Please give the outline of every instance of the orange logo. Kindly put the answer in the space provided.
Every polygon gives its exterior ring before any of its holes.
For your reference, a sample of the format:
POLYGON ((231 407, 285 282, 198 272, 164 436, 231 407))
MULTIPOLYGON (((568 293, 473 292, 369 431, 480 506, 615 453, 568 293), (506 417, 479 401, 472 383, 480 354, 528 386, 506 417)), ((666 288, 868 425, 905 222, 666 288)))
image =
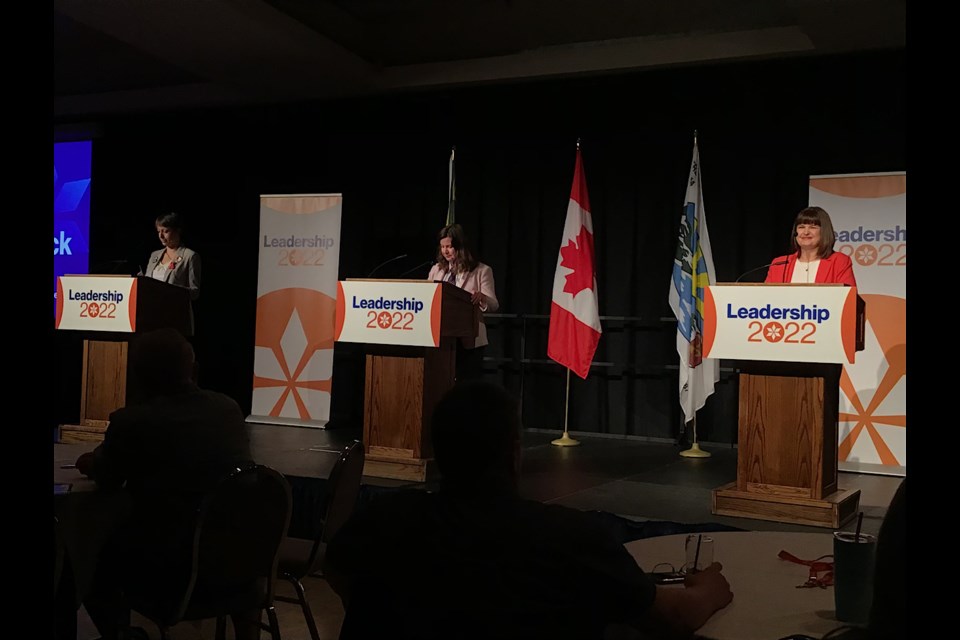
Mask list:
MULTIPOLYGON (((840 413, 839 423, 852 423, 852 428, 839 444, 839 461, 847 460, 855 443, 866 433, 884 466, 904 466, 904 461, 898 460, 875 426, 884 425, 906 428, 906 415, 880 415, 876 413, 877 409, 906 374, 906 299, 878 294, 860 294, 866 304, 866 323, 872 331, 883 353, 887 367, 872 393, 872 397, 861 397, 850 378, 846 364, 841 375, 840 388, 854 409, 854 413, 840 413)), ((862 390, 865 396, 870 390, 862 390)))
POLYGON ((867 267, 906 267, 906 242, 892 243, 872 244, 868 243, 858 244, 840 244, 836 246, 836 251, 847 255, 860 266, 867 267))
POLYGON ((858 247, 854 252, 853 256, 858 265, 867 266, 874 264, 877 260, 879 254, 877 250, 874 246, 865 244, 858 247))
POLYGON ((278 418, 291 395, 301 419, 324 419, 329 416, 312 416, 305 397, 310 391, 331 392, 331 377, 316 379, 311 377, 309 365, 314 358, 320 355, 332 356, 334 341, 335 299, 312 289, 288 288, 269 293, 258 299, 255 342, 257 347, 268 349, 275 361, 264 369, 282 371, 282 377, 274 378, 254 375, 253 390, 264 388, 281 388, 282 392, 268 415, 278 418))

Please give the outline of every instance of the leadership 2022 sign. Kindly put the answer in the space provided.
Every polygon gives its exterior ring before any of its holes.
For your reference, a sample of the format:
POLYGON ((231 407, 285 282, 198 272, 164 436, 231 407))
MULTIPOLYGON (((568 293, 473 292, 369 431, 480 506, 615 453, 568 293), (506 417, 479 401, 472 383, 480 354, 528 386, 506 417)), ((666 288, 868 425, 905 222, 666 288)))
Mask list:
POLYGON ((349 342, 435 347, 439 346, 440 332, 441 284, 432 282, 340 281, 338 285, 336 316, 336 341, 349 342))
POLYGON ((58 277, 55 327, 59 330, 73 330, 119 332, 134 332, 136 328, 135 318, 137 287, 137 278, 102 276, 58 277))
POLYGON ((755 286, 717 285, 708 287, 705 293, 703 357, 769 361, 835 363, 853 363, 855 358, 857 293, 855 288, 845 286, 788 284, 755 286))

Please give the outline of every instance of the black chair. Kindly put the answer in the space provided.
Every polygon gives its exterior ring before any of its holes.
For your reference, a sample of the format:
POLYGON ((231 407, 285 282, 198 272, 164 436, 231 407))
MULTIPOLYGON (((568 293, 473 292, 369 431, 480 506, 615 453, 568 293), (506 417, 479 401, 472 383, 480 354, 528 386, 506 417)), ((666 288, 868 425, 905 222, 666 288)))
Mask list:
POLYGON ((354 512, 358 499, 364 462, 364 452, 362 443, 355 439, 343 449, 329 476, 324 502, 325 515, 314 540, 287 537, 282 541, 280 549, 279 576, 294 586, 297 598, 275 595, 276 600, 300 605, 312 639, 321 640, 301 581, 308 576, 323 577, 320 571, 327 545, 335 534, 354 512))
POLYGON ((58 517, 54 516, 54 594, 58 592, 65 559, 65 550, 64 543, 61 536, 58 517))
POLYGON ((141 591, 129 586, 125 595, 131 608, 156 624, 164 640, 169 639, 169 628, 182 621, 217 618, 216 639, 223 640, 226 636, 226 616, 233 616, 235 626, 245 612, 266 611, 269 625, 253 619, 250 624, 269 631, 274 640, 281 638, 274 605, 273 581, 276 574, 279 545, 289 526, 291 507, 291 490, 285 478, 273 469, 259 464, 243 469, 238 469, 220 481, 205 497, 198 510, 193 535, 189 577, 184 588, 172 593, 159 593, 147 583, 141 591))
POLYGON ((53 623, 54 631, 53 636, 55 640, 77 640, 77 611, 78 607, 77 598, 72 576, 66 555, 66 549, 61 530, 59 519, 54 515, 54 593, 53 608, 54 618, 53 623))

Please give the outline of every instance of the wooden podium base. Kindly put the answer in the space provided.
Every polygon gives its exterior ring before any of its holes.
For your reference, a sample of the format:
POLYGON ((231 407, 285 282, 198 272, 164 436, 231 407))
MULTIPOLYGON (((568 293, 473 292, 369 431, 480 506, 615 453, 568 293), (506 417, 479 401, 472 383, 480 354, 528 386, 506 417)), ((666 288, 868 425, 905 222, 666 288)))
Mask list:
POLYGON ((364 476, 402 480, 422 483, 426 481, 428 473, 434 465, 433 459, 405 458, 366 454, 363 472, 364 476))
POLYGON ((63 443, 77 443, 100 442, 104 439, 104 434, 106 429, 106 425, 100 426, 65 424, 58 425, 57 441, 63 443))
POLYGON ((839 490, 821 499, 815 499, 737 490, 737 482, 733 482, 712 491, 712 514, 823 527, 837 529, 853 518, 859 510, 860 490, 839 490))

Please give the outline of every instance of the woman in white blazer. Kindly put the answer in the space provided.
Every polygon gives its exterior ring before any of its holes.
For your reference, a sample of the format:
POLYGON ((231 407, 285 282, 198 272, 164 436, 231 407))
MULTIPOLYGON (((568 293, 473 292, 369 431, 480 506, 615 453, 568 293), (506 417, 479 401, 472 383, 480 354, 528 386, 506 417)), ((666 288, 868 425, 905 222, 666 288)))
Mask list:
POLYGON ((456 366, 457 381, 479 378, 482 374, 483 354, 488 343, 486 329, 482 313, 495 312, 500 308, 496 295, 492 268, 476 259, 472 252, 462 227, 458 224, 451 224, 442 228, 438 235, 439 245, 436 263, 431 269, 427 279, 434 281, 444 281, 452 283, 470 293, 472 302, 481 313, 477 338, 461 338, 457 345, 456 366))

